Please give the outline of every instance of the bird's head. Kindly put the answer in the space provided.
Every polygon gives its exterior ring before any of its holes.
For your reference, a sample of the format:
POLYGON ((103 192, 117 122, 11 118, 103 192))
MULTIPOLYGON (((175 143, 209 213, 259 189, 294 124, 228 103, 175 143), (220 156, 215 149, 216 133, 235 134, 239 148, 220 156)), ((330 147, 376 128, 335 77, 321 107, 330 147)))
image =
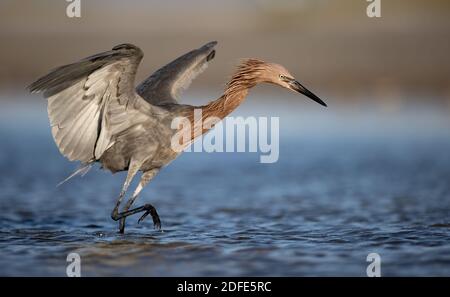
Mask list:
POLYGON ((328 106, 320 98, 304 87, 301 83, 297 81, 294 77, 286 68, 279 64, 266 62, 256 59, 249 59, 243 63, 249 65, 251 65, 258 70, 259 81, 274 84, 290 90, 304 95, 318 103, 324 106, 328 106))

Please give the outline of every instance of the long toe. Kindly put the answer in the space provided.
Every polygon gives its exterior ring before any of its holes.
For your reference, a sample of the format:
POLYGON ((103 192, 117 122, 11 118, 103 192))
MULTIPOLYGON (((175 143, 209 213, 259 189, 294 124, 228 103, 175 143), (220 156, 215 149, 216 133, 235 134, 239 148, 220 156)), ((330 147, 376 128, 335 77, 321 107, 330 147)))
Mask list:
POLYGON ((162 229, 161 228, 161 222, 158 214, 155 208, 150 204, 146 204, 144 205, 145 213, 139 218, 138 223, 139 223, 143 220, 150 214, 152 217, 152 219, 154 224, 154 228, 158 230, 162 229))
POLYGON ((161 222, 159 216, 156 212, 155 210, 155 214, 157 215, 152 215, 153 222, 154 224, 154 228, 158 230, 161 230, 161 222))
POLYGON ((151 214, 155 229, 160 230, 161 228, 161 222, 158 214, 156 210, 156 208, 152 207, 150 210, 150 214, 151 214))
POLYGON ((142 223, 140 222, 142 221, 150 214, 150 210, 148 210, 139 218, 138 223, 142 223))

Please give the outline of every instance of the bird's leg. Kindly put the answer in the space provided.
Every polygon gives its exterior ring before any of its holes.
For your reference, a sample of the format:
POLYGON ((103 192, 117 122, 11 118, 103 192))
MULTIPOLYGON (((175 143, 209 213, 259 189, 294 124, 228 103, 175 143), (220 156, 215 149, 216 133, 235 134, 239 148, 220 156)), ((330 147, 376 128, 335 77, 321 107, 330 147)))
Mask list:
MULTIPOLYGON (((142 190, 156 175, 159 171, 159 169, 153 169, 143 173, 140 181, 132 196, 127 202, 123 210, 122 214, 128 212, 128 211, 131 206, 135 201, 142 190)), ((153 214, 152 215, 155 226, 159 229, 161 224, 157 213, 155 209, 153 214)), ((120 219, 119 225, 119 229, 120 233, 124 233, 126 215, 124 217, 120 219)), ((149 205, 148 209, 154 209, 154 207, 150 205, 149 205)), ((142 217, 139 221, 141 221, 142 217)), ((134 210, 131 211, 135 211, 135 208, 134 210)), ((137 212, 132 212, 135 213, 137 212)))
MULTIPOLYGON (((158 214, 155 208, 150 204, 145 204, 145 205, 126 211, 124 211, 118 214, 118 215, 120 219, 125 218, 128 216, 141 212, 145 212, 137 222, 141 222, 148 214, 151 214, 155 228, 156 229, 161 229, 161 222, 158 214)), ((124 229, 121 229, 120 232, 124 233, 124 229)))
POLYGON ((119 207, 128 188, 134 176, 135 176, 139 169, 140 165, 136 163, 131 163, 129 167, 128 173, 118 199, 117 200, 116 204, 111 214, 111 218, 116 221, 121 218, 119 215, 119 207))

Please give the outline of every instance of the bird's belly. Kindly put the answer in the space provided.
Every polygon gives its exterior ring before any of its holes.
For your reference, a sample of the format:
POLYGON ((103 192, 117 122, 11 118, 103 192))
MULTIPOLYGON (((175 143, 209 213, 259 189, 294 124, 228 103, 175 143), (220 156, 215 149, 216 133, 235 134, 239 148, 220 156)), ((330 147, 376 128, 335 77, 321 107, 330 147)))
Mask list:
POLYGON ((180 153, 178 153, 174 151, 169 147, 170 148, 163 147, 165 148, 161 148, 157 150, 153 156, 146 161, 145 162, 142 167, 142 171, 146 171, 155 168, 159 168, 163 167, 168 164, 176 158, 180 153))
POLYGON ((146 171, 156 168, 160 168, 166 165, 176 158, 180 153, 177 152, 171 149, 170 145, 162 142, 158 143, 143 143, 138 140, 131 142, 120 142, 116 143, 103 153, 99 161, 104 169, 111 171, 113 173, 121 171, 128 170, 131 159, 141 162, 140 171, 146 171), (136 149, 138 148, 146 148, 144 149, 136 149))
POLYGON ((114 145, 104 152, 99 161, 102 165, 103 168, 109 170, 113 173, 121 171, 127 170, 130 162, 130 156, 127 154, 123 154, 123 150, 120 144, 118 145, 114 145))

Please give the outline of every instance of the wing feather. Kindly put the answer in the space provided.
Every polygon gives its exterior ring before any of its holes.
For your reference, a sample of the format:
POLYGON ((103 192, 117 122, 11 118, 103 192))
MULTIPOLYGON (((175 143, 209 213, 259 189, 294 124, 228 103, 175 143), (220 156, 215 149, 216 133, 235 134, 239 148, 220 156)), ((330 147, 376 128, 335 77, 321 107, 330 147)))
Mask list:
POLYGON ((30 85, 29 89, 33 92, 43 92, 48 101, 48 113, 50 121, 52 134, 60 152, 70 160, 78 160, 84 163, 88 163, 99 159, 106 149, 114 143, 114 134, 123 130, 132 125, 132 121, 137 116, 130 116, 130 112, 134 115, 140 112, 135 108, 152 108, 135 92, 134 81, 137 68, 143 56, 142 51, 137 47, 128 43, 114 47, 111 51, 104 52, 84 59, 78 62, 59 67, 30 85), (145 107, 140 101, 144 102, 145 107))
POLYGON ((191 51, 183 55, 166 65, 156 71, 139 85, 136 89, 137 93, 148 102, 154 105, 161 105, 173 103, 177 104, 177 99, 182 91, 188 88, 193 79, 196 77, 206 69, 210 60, 214 58, 215 52, 214 47, 218 43, 214 41, 208 43, 201 47, 191 51))

